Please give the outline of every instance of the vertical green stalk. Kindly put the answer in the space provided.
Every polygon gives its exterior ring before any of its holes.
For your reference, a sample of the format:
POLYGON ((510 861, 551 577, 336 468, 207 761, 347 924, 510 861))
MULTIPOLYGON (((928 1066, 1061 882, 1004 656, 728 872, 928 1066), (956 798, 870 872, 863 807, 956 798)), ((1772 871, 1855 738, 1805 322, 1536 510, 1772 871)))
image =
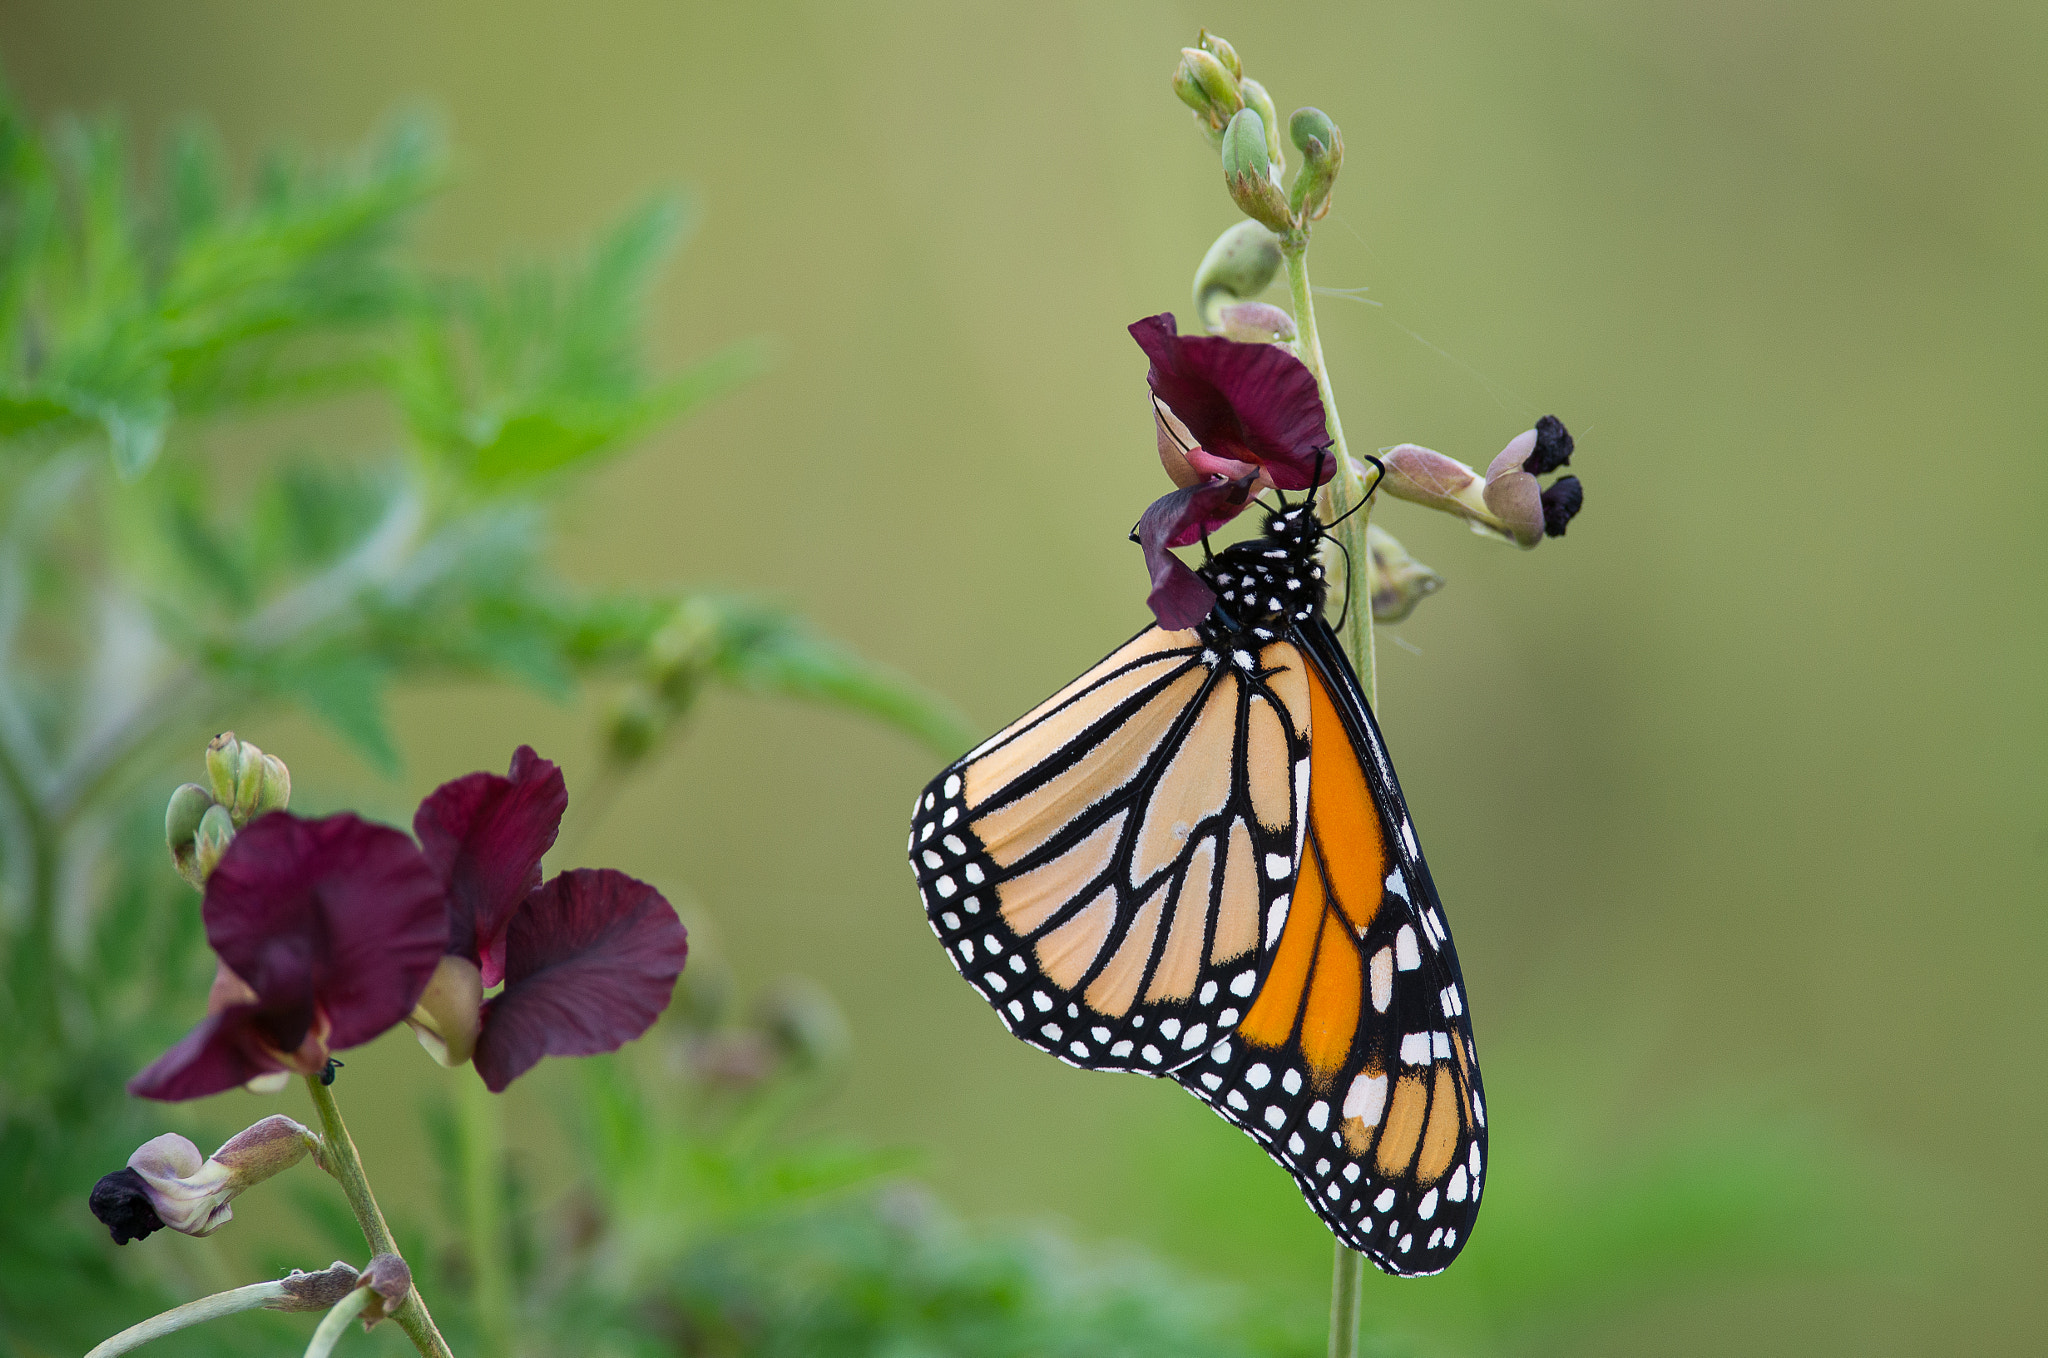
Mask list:
MULTIPOLYGON (((1300 357, 1316 378, 1326 414, 1327 429, 1337 458, 1336 474, 1325 489, 1325 518, 1333 519, 1348 512, 1366 498, 1366 485, 1352 463, 1320 344, 1305 257, 1306 236, 1297 234, 1282 238, 1282 251, 1291 290, 1294 314, 1300 337, 1300 357)), ((1377 711, 1375 656, 1367 570, 1368 556, 1366 533, 1370 504, 1359 508, 1334 531, 1351 562, 1345 625, 1340 637, 1357 673, 1368 704, 1377 711)))
POLYGON ((454 1071, 459 1091, 459 1120, 468 1253, 474 1280, 472 1307, 483 1351, 492 1358, 509 1358, 515 1349, 511 1271, 504 1209, 504 1152, 500 1104, 472 1068, 454 1071))
MULTIPOLYGON (((1336 474, 1325 489, 1324 517, 1331 521, 1357 507, 1334 531, 1350 563, 1346 594, 1345 624, 1339 638, 1353 665, 1367 701, 1377 714, 1376 673, 1366 534, 1369 512, 1365 484, 1352 463, 1320 344, 1305 256, 1307 244, 1305 231, 1282 237, 1282 253, 1288 276, 1300 342, 1300 356, 1315 377, 1325 409, 1327 430, 1337 457, 1336 474)), ((1335 1245, 1329 1341, 1329 1358, 1355 1358, 1359 1350, 1359 1326, 1364 1257, 1338 1241, 1335 1245)))
MULTIPOLYGON (((355 1145, 347 1129, 330 1088, 317 1076, 307 1076, 305 1082, 321 1121, 325 1147, 324 1167, 340 1183, 373 1254, 401 1254, 375 1199, 355 1145)), ((416 1286, 392 1317, 425 1358, 453 1358, 453 1354, 435 1324, 416 1286)))

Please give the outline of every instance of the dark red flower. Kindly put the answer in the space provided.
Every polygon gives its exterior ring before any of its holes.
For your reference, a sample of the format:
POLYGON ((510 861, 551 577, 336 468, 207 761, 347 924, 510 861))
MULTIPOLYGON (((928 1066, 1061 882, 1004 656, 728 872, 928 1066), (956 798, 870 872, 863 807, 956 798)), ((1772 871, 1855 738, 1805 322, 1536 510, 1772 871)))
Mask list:
POLYGON ((410 837, 346 814, 311 821, 274 811, 239 831, 207 881, 202 919, 221 966, 204 1021, 128 1085, 137 1096, 168 1100, 204 1097, 274 1072, 318 1073, 331 1052, 363 1044, 398 1023, 411 1011, 446 948, 448 924, 441 883, 410 837))
POLYGON ((1148 383, 1154 396, 1161 460, 1180 488, 1148 507, 1132 537, 1143 546, 1152 587, 1147 600, 1161 627, 1175 631, 1196 625, 1214 605, 1214 592, 1169 548, 1194 544, 1236 516, 1264 489, 1307 490, 1328 480, 1334 471, 1322 403, 1313 374, 1294 355, 1273 344, 1241 342, 1212 336, 1179 336, 1170 312, 1133 323, 1128 329, 1150 360, 1148 383))
POLYGON ((448 891, 450 923, 449 952, 479 964, 485 988, 503 979, 506 933, 522 901, 541 883, 541 860, 553 845, 567 804, 566 785, 558 766, 523 745, 514 753, 508 778, 481 771, 443 784, 420 803, 412 823, 421 846, 448 891))
POLYGON ((1190 467, 1204 475, 1234 479, 1256 471, 1262 485, 1296 492, 1323 483, 1333 472, 1324 408, 1314 376, 1296 356, 1273 344, 1240 342, 1213 336, 1179 336, 1171 312, 1132 323, 1128 330, 1151 361, 1147 379, 1151 390, 1189 432, 1197 446, 1182 453, 1190 467))
POLYGON ((498 1092, 546 1055, 571 1056, 609 1052, 645 1032, 666 1007, 687 956, 686 933, 672 908, 653 887, 610 869, 560 873, 528 897, 512 921, 507 940, 505 990, 486 1002, 473 1063, 489 1088, 498 1092))
MULTIPOLYGON (((559 767, 522 745, 514 754, 507 778, 481 771, 444 784, 420 803, 414 828, 444 885, 448 907, 448 954, 479 964, 484 989, 504 981, 504 990, 469 1012, 467 1031, 476 1035, 472 1060, 490 1088, 500 1090, 546 1055, 585 1055, 611 1051, 644 1033, 665 1008, 687 954, 687 934, 674 911, 653 887, 613 870, 574 870, 541 883, 540 863, 555 841, 568 798, 559 767)), ((448 1015, 436 1015, 435 1029, 455 1028, 448 1015)))
POLYGON ((1229 521, 1250 502, 1258 477, 1248 473, 1236 480, 1212 480, 1200 485, 1177 490, 1154 502, 1144 513, 1133 536, 1142 546, 1153 584, 1147 601, 1161 627, 1167 630, 1189 629, 1205 618, 1216 601, 1213 589, 1168 548, 1190 545, 1229 521))

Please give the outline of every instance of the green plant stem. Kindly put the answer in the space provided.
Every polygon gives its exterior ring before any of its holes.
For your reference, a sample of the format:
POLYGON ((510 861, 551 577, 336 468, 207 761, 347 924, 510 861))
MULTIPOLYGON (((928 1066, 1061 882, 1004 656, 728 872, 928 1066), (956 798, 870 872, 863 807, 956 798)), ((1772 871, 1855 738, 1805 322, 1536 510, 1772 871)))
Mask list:
POLYGON ((484 1351, 494 1358, 509 1358, 516 1346, 513 1318, 513 1294, 504 1207, 504 1150, 500 1103, 472 1068, 454 1072, 460 1088, 459 1098, 463 1180, 468 1232, 468 1252, 474 1279, 472 1307, 484 1351))
MULTIPOLYGON (((340 1183, 373 1254, 401 1254, 375 1198, 355 1147, 330 1088, 314 1075, 304 1079, 321 1121, 325 1145, 324 1167, 340 1183)), ((392 1317, 425 1358, 453 1358, 453 1353, 438 1330, 416 1286, 392 1317)))
POLYGON ((327 1358, 349 1326, 365 1309, 372 1295, 367 1287, 358 1287, 346 1295, 325 1313, 315 1330, 304 1352, 304 1358, 327 1358))
MULTIPOLYGON (((1370 511, 1366 487, 1349 454, 1334 394, 1321 349, 1306 261, 1307 236, 1303 231, 1282 238, 1282 253, 1290 286, 1302 360, 1315 377, 1325 409, 1327 430, 1337 457, 1337 472, 1325 489, 1324 516, 1331 521, 1349 514, 1334 532, 1350 563, 1346 592, 1345 623, 1339 638, 1353 665, 1368 705, 1377 713, 1376 668, 1368 566, 1367 522, 1370 511)), ((1339 1242, 1335 1244, 1329 1340, 1329 1358, 1355 1358, 1358 1352, 1363 1256, 1339 1242)))
POLYGON ((1328 1352, 1331 1358, 1355 1358, 1359 1351, 1360 1305, 1365 1257, 1339 1242, 1335 1247, 1328 1352))
MULTIPOLYGON (((1288 277, 1299 338, 1300 357, 1315 377, 1325 409, 1327 430, 1337 458, 1336 474, 1325 488, 1325 518, 1335 520, 1366 499, 1366 486, 1350 456, 1320 343, 1306 261, 1307 237, 1303 234, 1282 238, 1282 253, 1288 277)), ((1335 535, 1351 561, 1345 622, 1340 637, 1357 673, 1368 704, 1377 710, 1374 642, 1367 571, 1369 558, 1366 535, 1370 504, 1365 504, 1337 527, 1335 535)))
POLYGON ((153 1340, 186 1328, 237 1313, 262 1308, 288 1295, 281 1281, 270 1281, 237 1288, 207 1296, 163 1312, 126 1329, 100 1343, 87 1354, 85 1358, 115 1358, 153 1340))

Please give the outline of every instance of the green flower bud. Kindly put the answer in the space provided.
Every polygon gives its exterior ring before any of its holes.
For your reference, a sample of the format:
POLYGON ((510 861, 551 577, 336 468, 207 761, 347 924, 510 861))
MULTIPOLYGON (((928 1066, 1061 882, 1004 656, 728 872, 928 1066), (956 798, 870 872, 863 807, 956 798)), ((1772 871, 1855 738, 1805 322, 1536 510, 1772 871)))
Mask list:
POLYGON ((1230 303, 1253 300, 1271 284, 1282 263, 1280 243, 1273 233, 1256 221, 1240 221, 1221 234, 1203 257, 1193 281, 1193 295, 1196 311, 1206 329, 1215 334, 1219 323, 1218 312, 1230 303))
POLYGON ((1242 63, 1233 46, 1222 38, 1203 29, 1199 36, 1199 46, 1222 63, 1232 76, 1241 80, 1243 76, 1242 63))
POLYGON ((1259 81, 1244 78, 1239 84, 1246 106, 1259 113, 1265 130, 1268 155, 1271 165, 1269 175, 1277 185, 1285 173, 1286 161, 1276 109, 1270 95, 1259 81))
POLYGON ((1373 618, 1377 623, 1398 623, 1411 615, 1421 600, 1441 588, 1444 582, 1438 574, 1412 557, 1394 537, 1376 524, 1369 524, 1367 530, 1368 580, 1373 618))
POLYGON ((192 871, 186 874, 188 879, 201 889, 234 837, 236 827, 227 807, 217 804, 205 810, 195 834, 192 871))
POLYGON ((213 738, 206 747, 205 762, 213 800, 232 807, 241 767, 241 745, 233 731, 225 731, 213 738))
POLYGON ((1309 107, 1295 111, 1289 122, 1290 138, 1304 155, 1304 167, 1297 176, 1290 198, 1290 207, 1301 221, 1319 219, 1327 213, 1335 180, 1343 158, 1342 134, 1332 120, 1319 110, 1309 107))
POLYGON ((1236 78, 1211 53, 1193 48, 1183 48, 1181 62, 1175 73, 1173 83, 1176 94, 1193 109, 1208 128, 1220 132, 1234 115, 1245 106, 1236 78))
POLYGON ((1232 198, 1246 215, 1277 233, 1293 230, 1295 223, 1288 209, 1285 196, 1270 177, 1271 162, 1267 149, 1263 124, 1257 111, 1245 107, 1236 113, 1225 130, 1221 154, 1226 184, 1232 198))
POLYGON ((167 805, 165 827, 166 842, 178 872, 197 885, 195 839, 203 817, 215 804, 207 790, 198 784, 186 783, 175 790, 167 805))
POLYGON ((231 730, 215 737, 208 745, 205 760, 214 801, 229 808, 236 828, 269 811, 283 809, 289 804, 290 778, 287 766, 275 756, 266 754, 252 743, 239 740, 231 730))

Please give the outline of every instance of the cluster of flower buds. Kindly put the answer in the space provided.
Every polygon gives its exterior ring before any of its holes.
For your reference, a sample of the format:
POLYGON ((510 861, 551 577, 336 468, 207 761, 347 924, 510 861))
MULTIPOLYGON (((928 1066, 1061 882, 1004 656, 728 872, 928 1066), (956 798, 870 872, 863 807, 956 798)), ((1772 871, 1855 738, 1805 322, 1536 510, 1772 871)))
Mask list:
POLYGON ((1229 43, 1204 30, 1198 47, 1183 49, 1171 83, 1177 96, 1193 110, 1198 124, 1220 152, 1227 190, 1245 215, 1278 235, 1297 235, 1326 213, 1343 154, 1342 135, 1328 115, 1310 107, 1298 110, 1288 119, 1287 135, 1304 159, 1291 191, 1282 185, 1286 166, 1279 117, 1270 95, 1260 83, 1244 75, 1241 59, 1229 43))
POLYGON ((1538 479, 1568 464, 1574 448, 1572 437, 1557 417, 1545 415, 1534 427, 1516 436, 1490 464, 1484 478, 1460 461, 1411 443, 1398 446, 1385 455, 1382 489, 1396 497, 1466 518, 1476 532, 1497 536, 1529 549, 1546 537, 1560 537, 1583 504, 1583 490, 1577 476, 1562 476, 1545 488, 1538 479))
POLYGON ((237 831, 266 812, 288 808, 292 784, 286 763, 228 732, 216 736, 208 745, 204 759, 209 784, 186 783, 175 790, 166 807, 166 842, 178 872, 192 885, 201 890, 237 831))
POLYGON ((208 1236, 232 1218, 232 1199, 247 1189, 300 1162, 310 1151, 318 1161, 323 1149, 319 1136, 287 1116, 272 1114, 237 1134, 210 1156, 202 1158, 196 1146, 181 1134, 167 1133, 142 1144, 130 1157, 125 1168, 102 1177, 89 1196, 90 1209, 109 1230, 116 1244, 143 1238, 164 1227, 192 1236, 208 1236))
POLYGON ((718 654, 721 641, 720 620, 714 606, 707 600, 692 598, 680 602, 647 644, 638 680, 617 703, 605 727, 606 752, 617 764, 631 766, 645 759, 691 711, 718 654))

